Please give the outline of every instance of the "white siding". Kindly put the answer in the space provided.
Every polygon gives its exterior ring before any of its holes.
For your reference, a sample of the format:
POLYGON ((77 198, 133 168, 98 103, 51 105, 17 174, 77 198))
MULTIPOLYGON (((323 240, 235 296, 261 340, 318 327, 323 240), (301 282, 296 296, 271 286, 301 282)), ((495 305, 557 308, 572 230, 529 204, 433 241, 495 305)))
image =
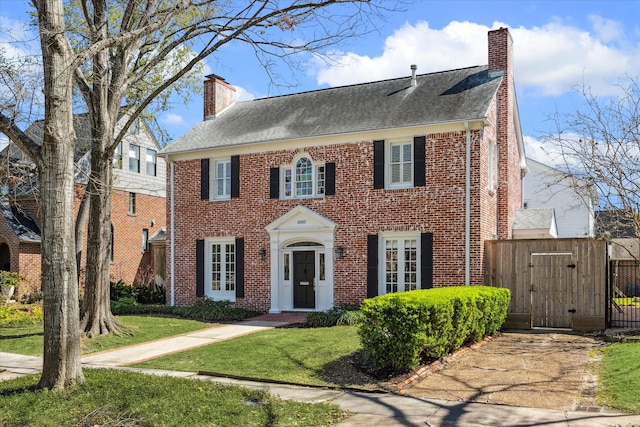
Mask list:
POLYGON ((592 237, 594 233, 594 210, 590 194, 586 194, 582 197, 577 193, 574 185, 575 179, 564 177, 561 172, 531 159, 527 159, 527 165, 529 169, 523 180, 523 197, 525 208, 554 208, 558 235, 559 238, 574 237, 592 237))

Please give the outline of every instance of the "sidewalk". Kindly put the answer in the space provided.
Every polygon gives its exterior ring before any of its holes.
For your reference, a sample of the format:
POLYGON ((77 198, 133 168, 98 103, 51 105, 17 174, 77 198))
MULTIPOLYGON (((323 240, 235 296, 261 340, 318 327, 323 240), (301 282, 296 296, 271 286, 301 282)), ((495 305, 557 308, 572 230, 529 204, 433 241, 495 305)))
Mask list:
MULTIPOLYGON (((314 403, 333 403, 354 414, 338 425, 344 427, 355 427, 377 425, 390 426, 538 426, 577 426, 640 425, 640 415, 551 410, 502 405, 402 396, 389 393, 360 393, 337 390, 238 380, 200 375, 194 373, 128 368, 124 366, 148 359, 279 326, 283 326, 291 322, 283 318, 269 315, 229 325, 220 325, 179 336, 133 346, 82 356, 83 367, 123 369, 151 374, 184 377, 225 384, 234 384, 268 391, 282 398, 314 403)), ((6 369, 0 375, 0 380, 7 380, 21 375, 40 372, 43 358, 5 353, 0 353, 0 369, 6 369)))

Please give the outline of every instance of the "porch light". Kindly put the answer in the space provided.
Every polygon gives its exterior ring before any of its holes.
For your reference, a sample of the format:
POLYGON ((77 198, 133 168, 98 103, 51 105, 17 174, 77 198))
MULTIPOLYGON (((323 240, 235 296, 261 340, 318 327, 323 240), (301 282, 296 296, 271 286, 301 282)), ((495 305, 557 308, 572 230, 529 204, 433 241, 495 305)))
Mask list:
POLYGON ((336 259, 342 259, 344 256, 344 248, 341 246, 339 246, 335 248, 335 253, 336 259))
POLYGON ((259 259, 262 260, 260 261, 265 260, 266 256, 266 249, 262 248, 259 251, 259 259))

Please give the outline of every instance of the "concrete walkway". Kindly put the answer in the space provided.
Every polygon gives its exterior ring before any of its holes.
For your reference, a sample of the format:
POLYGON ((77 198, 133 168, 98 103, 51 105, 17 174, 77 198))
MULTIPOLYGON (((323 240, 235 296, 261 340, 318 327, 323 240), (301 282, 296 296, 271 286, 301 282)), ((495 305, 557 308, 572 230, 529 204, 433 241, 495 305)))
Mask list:
MULTIPOLYGON (((99 367, 128 370, 150 374, 175 376, 226 384, 234 384, 267 391, 282 398, 313 403, 333 403, 354 414, 338 425, 343 427, 386 426, 540 426, 583 426, 640 425, 640 415, 632 415, 539 409, 514 406, 454 401, 398 395, 389 393, 359 393, 340 390, 284 385, 206 376, 194 373, 128 368, 124 366, 152 358, 275 327, 286 325, 290 321, 264 317, 229 325, 220 325, 179 336, 94 354, 82 357, 83 366, 89 368, 99 367)), ((0 375, 1 381, 32 373, 38 373, 42 367, 42 358, 0 352, 0 369, 6 369, 0 375)))

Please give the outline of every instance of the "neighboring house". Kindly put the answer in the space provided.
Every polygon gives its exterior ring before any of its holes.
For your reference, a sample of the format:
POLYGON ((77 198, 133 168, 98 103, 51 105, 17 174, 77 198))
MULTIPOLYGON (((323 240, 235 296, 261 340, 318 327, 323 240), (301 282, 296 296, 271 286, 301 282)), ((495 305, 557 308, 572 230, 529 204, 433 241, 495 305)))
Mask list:
POLYGON ((524 209, 549 208, 554 208, 557 225, 557 237, 563 238, 570 237, 594 237, 594 207, 597 203, 597 197, 594 190, 584 182, 574 177, 569 176, 558 170, 527 157, 528 172, 523 179, 523 205, 524 209))
POLYGON ((325 310, 342 303, 357 303, 368 297, 397 291, 483 283, 483 250, 486 239, 510 239, 514 214, 522 205, 521 176, 526 169, 512 70, 512 40, 507 28, 489 32, 489 65, 418 75, 407 77, 234 103, 236 89, 214 74, 205 81, 204 121, 162 151, 170 167, 167 242, 168 302, 178 305, 193 305, 198 297, 232 301, 239 306, 274 312, 297 310, 325 310))
POLYGON ((540 239, 557 238, 558 236, 554 208, 541 208, 539 209, 525 209, 516 211, 512 231, 513 239, 540 239))
MULTIPOLYGON (((121 280, 128 284, 138 283, 142 284, 153 283, 156 275, 164 277, 164 272, 153 272, 154 264, 149 242, 155 235, 164 233, 166 219, 166 167, 164 159, 158 156, 159 147, 157 141, 144 121, 139 120, 118 147, 114 160, 114 183, 112 195, 112 229, 111 276, 114 281, 121 280)), ((8 164, 15 174, 8 182, 8 189, 0 206, 0 268, 5 270, 18 272, 26 276, 32 288, 37 289, 40 285, 40 211, 38 203, 37 177, 33 164, 13 143, 2 151, 0 157, 8 160, 8 164)), ((90 165, 90 142, 89 121, 86 113, 74 116, 74 126, 77 136, 75 158, 76 162, 75 185, 75 209, 77 213, 86 186, 90 165)), ((25 132, 36 141, 42 141, 42 121, 37 121, 25 132)), ((80 269, 84 270, 84 258, 80 269)))

